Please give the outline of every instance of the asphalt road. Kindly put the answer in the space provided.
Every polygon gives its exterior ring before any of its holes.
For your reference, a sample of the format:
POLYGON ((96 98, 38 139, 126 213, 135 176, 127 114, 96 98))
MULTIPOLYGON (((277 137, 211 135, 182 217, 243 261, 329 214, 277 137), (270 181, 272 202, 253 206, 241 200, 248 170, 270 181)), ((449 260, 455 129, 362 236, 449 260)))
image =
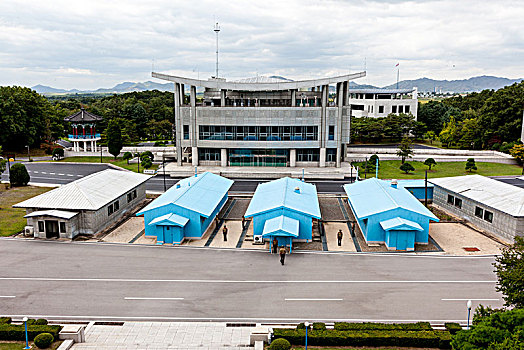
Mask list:
POLYGON ((384 254, 380 255, 313 253, 294 253, 286 258, 286 266, 281 266, 276 255, 254 251, 180 247, 140 246, 0 239, 0 314, 16 317, 28 316, 62 319, 125 320, 194 320, 284 322, 323 320, 415 321, 426 320, 434 322, 453 321, 464 322, 467 316, 466 299, 473 299, 474 308, 480 303, 497 307, 502 306, 501 295, 495 291, 495 276, 491 265, 494 259, 490 257, 446 257, 384 254))
MULTIPOLYGON (((111 168, 107 165, 94 163, 76 164, 68 163, 40 163, 25 163, 31 178, 31 183, 42 184, 65 184, 87 175, 100 171, 111 168)), ((325 181, 313 181, 317 186, 317 191, 322 193, 326 192, 333 193, 343 193, 342 185, 350 181, 332 180, 325 181)), ((235 182, 231 189, 232 192, 254 192, 258 184, 269 180, 233 179, 235 182)), ((148 191, 160 192, 164 192, 164 179, 161 173, 150 179, 145 186, 148 191)), ((165 183, 167 189, 172 186, 180 179, 177 179, 166 176, 165 183)), ((0 177, 4 181, 8 181, 9 177, 8 170, 0 177)))

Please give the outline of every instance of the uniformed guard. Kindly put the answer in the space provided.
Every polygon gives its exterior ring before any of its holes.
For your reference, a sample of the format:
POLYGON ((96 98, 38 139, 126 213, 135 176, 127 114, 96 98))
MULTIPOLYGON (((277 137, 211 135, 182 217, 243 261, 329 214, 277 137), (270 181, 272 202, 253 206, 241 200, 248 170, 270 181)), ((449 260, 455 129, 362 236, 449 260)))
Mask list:
POLYGON ((343 235, 343 233, 341 229, 340 228, 337 234, 338 244, 338 246, 341 246, 343 235))
POLYGON ((228 229, 226 225, 224 223, 223 232, 223 240, 226 241, 227 241, 227 237, 228 229))
POLYGON ((279 253, 280 255, 280 259, 281 265, 284 265, 286 253, 286 249, 283 245, 280 249, 279 253))

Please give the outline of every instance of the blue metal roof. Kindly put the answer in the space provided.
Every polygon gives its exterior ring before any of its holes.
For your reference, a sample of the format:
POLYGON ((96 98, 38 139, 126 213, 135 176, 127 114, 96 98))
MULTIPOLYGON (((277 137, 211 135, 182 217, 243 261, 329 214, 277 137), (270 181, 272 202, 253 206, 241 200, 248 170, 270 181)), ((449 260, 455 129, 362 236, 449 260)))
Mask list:
POLYGON ((344 185, 344 189, 357 217, 362 218, 378 213, 400 208, 412 211, 428 217, 435 222, 439 219, 421 203, 407 190, 401 187, 393 188, 390 181, 379 180, 375 178, 371 178, 366 180, 344 185))
POLYGON ((279 236, 298 237, 299 233, 299 221, 295 219, 283 215, 270 219, 265 222, 263 231, 262 236, 279 236))
POLYGON ((156 218, 151 221, 148 225, 156 225, 173 226, 177 226, 184 227, 187 223, 189 220, 188 218, 172 213, 170 213, 156 218))
MULTIPOLYGON (((424 188, 425 186, 425 180, 423 179, 415 179, 411 180, 398 180, 398 187, 409 188, 424 188)), ((428 188, 433 188, 434 186, 433 184, 429 182, 429 179, 427 184, 428 188)))
POLYGON ((385 231, 394 229, 397 230, 412 230, 423 231, 423 229, 418 223, 405 219, 398 217, 395 218, 379 222, 381 226, 385 231))
POLYGON ((259 184, 245 214, 246 218, 254 215, 278 208, 284 207, 307 215, 318 219, 322 218, 318 201, 316 186, 312 184, 306 183, 296 179, 287 177, 265 183, 259 184))
POLYGON ((224 196, 232 185, 234 181, 209 172, 205 172, 196 176, 189 177, 181 180, 139 212, 136 216, 141 215, 150 210, 170 204, 174 204, 181 207, 200 213, 202 216, 209 217, 213 212, 224 196))

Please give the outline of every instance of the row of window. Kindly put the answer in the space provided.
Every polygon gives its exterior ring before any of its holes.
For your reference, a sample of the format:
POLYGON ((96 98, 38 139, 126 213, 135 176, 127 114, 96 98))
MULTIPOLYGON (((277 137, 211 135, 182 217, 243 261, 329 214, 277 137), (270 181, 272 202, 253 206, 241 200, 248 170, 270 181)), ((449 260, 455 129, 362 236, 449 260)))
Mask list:
POLYGON ((116 201, 112 203, 107 207, 108 211, 108 216, 112 215, 115 212, 119 210, 119 202, 117 199, 116 201))
MULTIPOLYGON (((318 140, 318 126, 227 126, 199 125, 199 140, 226 140, 249 141, 313 141, 318 140)), ((189 139, 189 126, 184 125, 184 139, 189 139)), ((334 126, 330 126, 329 131, 329 137, 334 139, 334 126)))
MULTIPOLYGON (((45 231, 45 226, 44 221, 38 221, 38 230, 40 233, 44 233, 45 231)), ((60 233, 66 233, 66 223, 64 222, 59 222, 59 227, 60 233)))
MULTIPOLYGON (((491 223, 493 222, 493 213, 480 207, 476 206, 475 209, 475 216, 488 222, 491 223)), ((462 206, 462 199, 459 198, 448 194, 447 201, 448 204, 453 205, 461 210, 462 206)))

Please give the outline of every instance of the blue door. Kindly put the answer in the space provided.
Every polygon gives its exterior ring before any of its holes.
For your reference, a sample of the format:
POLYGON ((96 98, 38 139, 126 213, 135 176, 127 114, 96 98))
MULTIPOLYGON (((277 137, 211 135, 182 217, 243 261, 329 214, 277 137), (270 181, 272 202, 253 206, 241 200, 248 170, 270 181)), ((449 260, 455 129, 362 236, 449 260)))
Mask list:
POLYGON ((173 231, 171 227, 169 226, 163 226, 164 228, 164 243, 171 244, 173 243, 173 231))
POLYGON ((397 231, 397 250, 403 250, 414 249, 414 241, 415 231, 397 231))

